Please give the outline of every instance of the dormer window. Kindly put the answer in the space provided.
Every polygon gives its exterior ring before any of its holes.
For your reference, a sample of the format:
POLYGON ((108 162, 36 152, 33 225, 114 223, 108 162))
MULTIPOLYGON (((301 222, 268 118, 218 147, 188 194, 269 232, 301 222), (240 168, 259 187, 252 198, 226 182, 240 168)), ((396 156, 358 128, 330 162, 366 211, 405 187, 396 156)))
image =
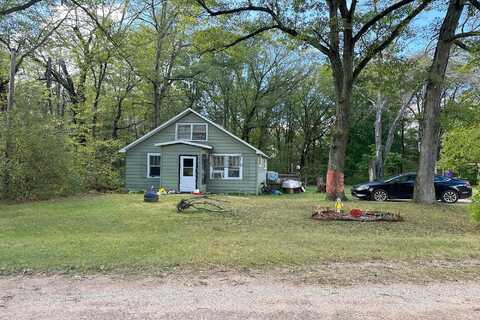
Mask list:
POLYGON ((207 123, 177 123, 176 128, 176 140, 180 140, 203 141, 207 141, 207 134, 208 136, 207 127, 207 123))

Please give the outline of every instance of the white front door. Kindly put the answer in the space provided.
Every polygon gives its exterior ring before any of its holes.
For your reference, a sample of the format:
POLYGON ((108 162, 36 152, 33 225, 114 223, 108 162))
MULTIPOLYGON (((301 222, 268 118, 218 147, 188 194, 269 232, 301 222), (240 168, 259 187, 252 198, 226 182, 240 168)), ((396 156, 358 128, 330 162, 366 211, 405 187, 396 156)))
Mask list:
POLYGON ((180 156, 180 179, 179 186, 180 192, 193 192, 196 188, 196 176, 197 176, 196 172, 197 166, 196 162, 197 158, 194 156, 180 156))

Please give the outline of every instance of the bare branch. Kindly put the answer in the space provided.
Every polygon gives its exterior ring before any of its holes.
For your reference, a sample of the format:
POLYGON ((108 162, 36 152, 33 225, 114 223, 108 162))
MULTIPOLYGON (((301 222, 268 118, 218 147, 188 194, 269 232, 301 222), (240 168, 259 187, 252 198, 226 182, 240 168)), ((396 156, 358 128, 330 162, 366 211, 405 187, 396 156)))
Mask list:
POLYGON ((26 3, 9 8, 0 10, 0 16, 8 15, 9 14, 27 9, 37 3, 43 0, 31 0, 27 2, 26 3))
POLYGON ((467 37, 476 36, 480 36, 480 31, 469 31, 471 32, 466 32, 457 34, 454 36, 452 40, 459 39, 467 37))
POLYGON ((381 52, 390 45, 391 42, 398 37, 398 36, 409 23, 415 17, 431 2, 434 0, 425 0, 414 10, 403 20, 398 24, 389 36, 385 39, 377 46, 373 48, 370 47, 367 51, 367 55, 361 60, 355 69, 353 75, 353 79, 356 79, 360 73, 363 69, 375 55, 381 52))
POLYGON ((22 63, 25 58, 25 57, 29 56, 36 50, 44 44, 50 37, 63 23, 67 18, 69 13, 67 13, 64 18, 60 20, 57 24, 42 37, 41 33, 37 40, 38 40, 36 44, 31 47, 31 48, 19 57, 17 64, 17 70, 22 63))
POLYGON ((272 26, 266 26, 258 29, 244 36, 240 37, 236 39, 230 43, 223 46, 219 48, 214 48, 208 49, 201 53, 202 54, 210 52, 218 52, 223 51, 236 45, 243 41, 250 39, 257 35, 270 30, 277 29, 279 25, 274 25, 272 26))
POLYGON ((470 3, 479 10, 480 10, 480 1, 476 0, 469 0, 470 3))
POLYGON ((405 0, 398 2, 385 9, 372 18, 372 19, 365 24, 363 26, 353 38, 353 42, 356 43, 364 34, 368 32, 368 30, 384 17, 396 10, 402 7, 415 1, 416 0, 405 0))
POLYGON ((277 29, 282 31, 287 34, 293 37, 308 43, 319 50, 326 55, 330 55, 331 53, 329 48, 323 45, 318 41, 316 39, 305 34, 301 34, 296 30, 292 28, 287 26, 283 23, 279 17, 271 8, 267 7, 258 6, 250 5, 242 7, 233 8, 222 10, 213 10, 206 4, 205 0, 195 0, 209 15, 214 16, 227 15, 238 14, 244 12, 262 12, 268 14, 272 19, 275 24, 274 28, 270 27, 266 27, 256 30, 260 32, 254 32, 255 34, 251 36, 248 35, 244 37, 246 39, 241 39, 234 44, 237 44, 243 40, 250 38, 255 35, 265 31, 273 29, 277 29), (266 28, 266 30, 262 30, 266 28))
POLYGON ((209 15, 213 16, 226 15, 244 12, 249 12, 253 11, 262 12, 266 13, 272 16, 274 15, 274 11, 267 7, 266 7, 250 5, 243 7, 239 7, 230 9, 222 10, 216 10, 216 11, 209 8, 206 3, 205 0, 196 0, 196 1, 200 6, 206 10, 209 15))
POLYGON ((454 42, 453 43, 462 49, 466 51, 472 51, 472 48, 467 45, 461 41, 457 39, 452 41, 454 42))

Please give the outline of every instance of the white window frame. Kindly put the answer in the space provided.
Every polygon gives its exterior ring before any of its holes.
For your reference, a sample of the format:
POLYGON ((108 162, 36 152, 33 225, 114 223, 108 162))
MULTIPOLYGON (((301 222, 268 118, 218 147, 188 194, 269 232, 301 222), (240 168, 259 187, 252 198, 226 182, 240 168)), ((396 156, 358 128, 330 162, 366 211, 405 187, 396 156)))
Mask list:
POLYGON ((190 139, 187 140, 192 141, 208 141, 208 124, 206 123, 201 122, 199 123, 176 123, 175 132, 175 136, 176 140, 185 140, 183 139, 179 139, 178 136, 178 126, 181 125, 189 125, 190 127, 190 139), (205 126, 206 137, 205 140, 203 140, 193 139, 193 126, 195 125, 201 125, 205 126))
POLYGON ((243 180, 243 158, 242 154, 211 154, 210 163, 210 179, 213 180, 243 180), (223 178, 214 178, 213 175, 214 170, 213 169, 213 162, 212 157, 215 156, 223 156, 224 158, 224 170, 223 174, 224 174, 223 178), (239 177, 229 177, 228 174, 228 165, 229 157, 240 157, 239 177))
POLYGON ((152 179, 159 179, 161 175, 161 165, 162 157, 161 153, 147 153, 147 170, 146 175, 147 173, 147 178, 152 179), (160 175, 158 176, 151 176, 150 173, 150 157, 152 156, 159 156, 160 158, 160 175))
POLYGON ((267 169, 267 159, 261 156, 259 156, 258 161, 258 165, 260 168, 267 169))

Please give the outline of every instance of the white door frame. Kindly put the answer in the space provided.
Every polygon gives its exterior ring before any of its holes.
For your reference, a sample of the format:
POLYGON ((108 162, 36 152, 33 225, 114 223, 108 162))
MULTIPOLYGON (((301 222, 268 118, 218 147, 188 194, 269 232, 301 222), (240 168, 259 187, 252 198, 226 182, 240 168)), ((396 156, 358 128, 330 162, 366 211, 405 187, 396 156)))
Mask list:
POLYGON ((197 160, 197 156, 185 155, 180 155, 179 160, 179 191, 182 192, 191 192, 197 189, 197 166, 198 168, 197 160), (184 176, 184 159, 192 159, 193 161, 193 176, 184 176))

